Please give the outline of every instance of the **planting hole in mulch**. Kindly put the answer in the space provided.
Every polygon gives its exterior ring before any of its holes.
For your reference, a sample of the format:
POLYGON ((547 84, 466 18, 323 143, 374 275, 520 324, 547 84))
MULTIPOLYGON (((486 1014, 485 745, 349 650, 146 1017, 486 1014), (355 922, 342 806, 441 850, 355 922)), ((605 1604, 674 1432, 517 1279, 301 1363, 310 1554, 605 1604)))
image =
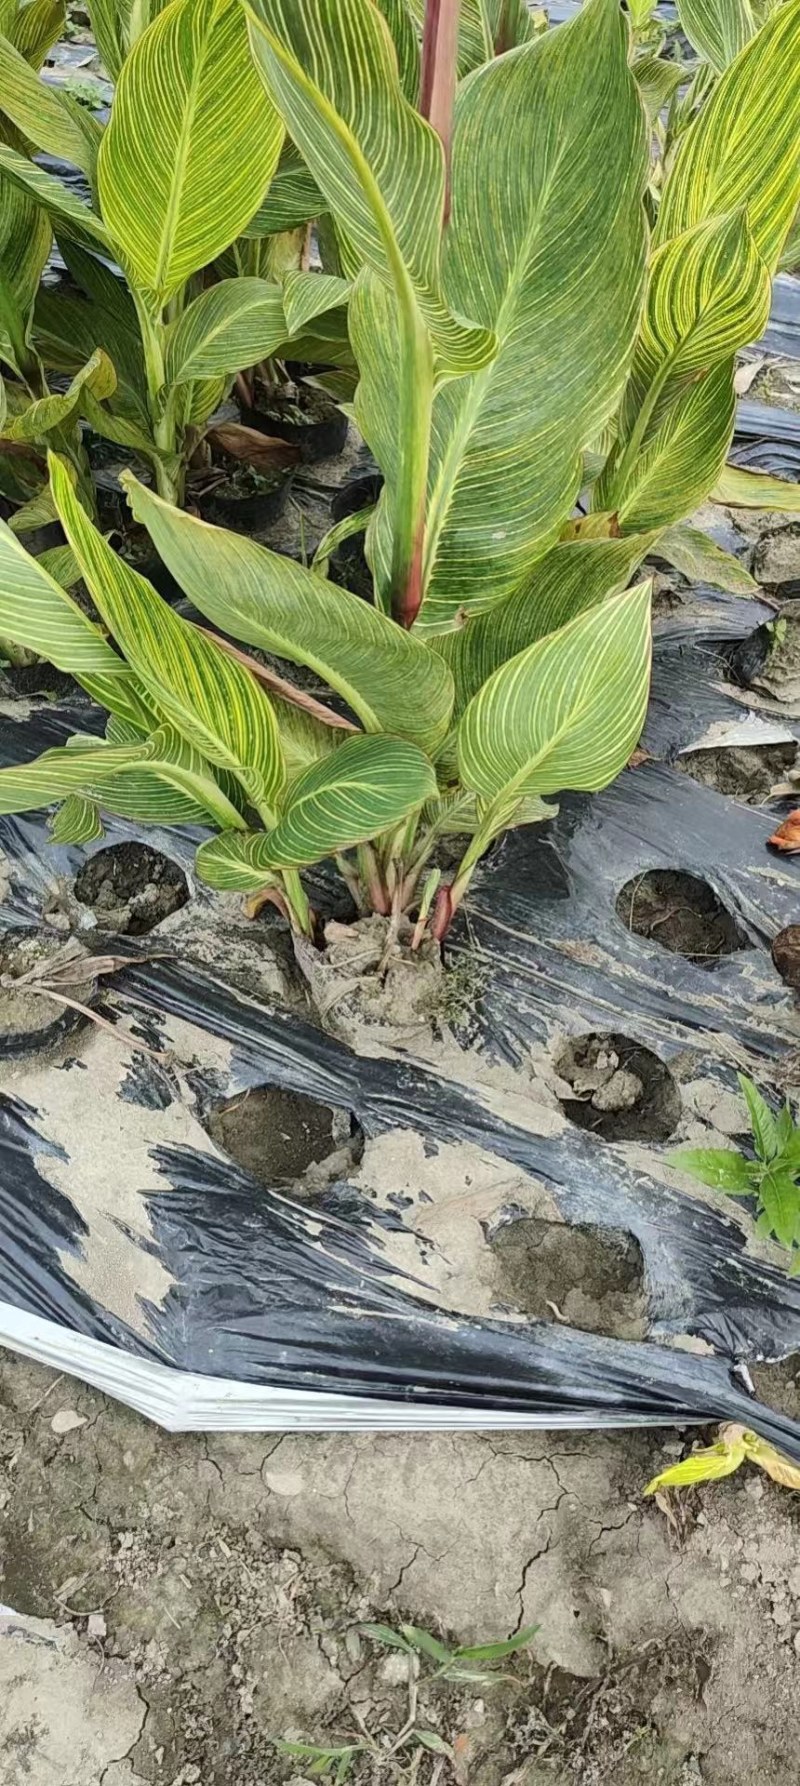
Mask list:
POLYGON ((795 1421, 800 1421, 800 1354, 795 1354, 777 1363, 748 1364, 757 1397, 769 1407, 795 1421))
POLYGON ((616 900, 616 915, 630 931, 700 966, 713 967, 718 958, 749 947, 748 939, 708 882, 694 875, 679 870, 651 870, 625 883, 616 900))
POLYGON ((767 799, 776 788, 787 782, 787 776, 800 765, 800 756, 797 743, 793 740, 761 746, 725 747, 686 752, 676 758, 674 767, 686 773, 701 784, 744 802, 758 804, 767 799))
POLYGON ((262 1085, 211 1111, 203 1119, 213 1142, 235 1162, 268 1188, 291 1185, 297 1194, 312 1195, 345 1176, 362 1158, 365 1137, 356 1119, 348 1111, 337 1110, 295 1092, 262 1085))
POLYGON ((99 929, 121 934, 144 935, 189 901, 189 888, 186 878, 179 866, 160 852, 141 842, 127 842, 100 849, 80 869, 74 884, 75 897, 81 903, 93 908, 99 929))
POLYGON ((571 1039, 555 1063, 557 1074, 569 1091, 558 1092, 562 1109, 572 1122, 608 1141, 664 1141, 675 1132, 681 1113, 681 1097, 672 1073, 654 1052, 621 1034, 590 1034, 571 1039))
POLYGON ((531 1217, 523 1217, 503 1223, 492 1238, 491 1247, 499 1268, 499 1296, 516 1310, 542 1320, 562 1319, 578 1329, 627 1340, 644 1339, 646 1332, 643 1256, 638 1244, 628 1232, 588 1224, 572 1225, 531 1217))
MULTIPOLYGON (((36 991, 23 979, 35 971, 44 980, 48 961, 63 957, 64 945, 61 939, 48 934, 12 932, 0 941, 0 1056, 16 1056, 53 1046, 89 1022, 83 1014, 36 991)), ((94 982, 89 956, 84 980, 78 974, 67 989, 69 997, 84 1005, 90 1003, 94 982)))

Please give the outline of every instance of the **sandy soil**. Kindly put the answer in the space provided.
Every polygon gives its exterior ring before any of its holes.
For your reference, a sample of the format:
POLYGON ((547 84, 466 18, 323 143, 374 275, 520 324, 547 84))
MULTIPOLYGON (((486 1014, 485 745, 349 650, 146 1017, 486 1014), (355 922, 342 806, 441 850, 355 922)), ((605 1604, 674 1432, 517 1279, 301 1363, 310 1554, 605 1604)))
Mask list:
POLYGON ((333 1744, 371 1736, 381 1750, 403 1726, 408 1699, 405 1659, 359 1634, 363 1620, 412 1621, 460 1642, 498 1638, 538 1621, 540 1633, 494 1685, 419 1684, 418 1724, 453 1745, 455 1756, 406 1749, 399 1759, 359 1756, 350 1779, 434 1786, 697 1786, 796 1786, 799 1739, 800 1560, 797 1498, 750 1474, 693 1493, 671 1522, 640 1491, 653 1471, 677 1455, 691 1434, 171 1437, 71 1381, 5 1355, 0 1369, 0 1599, 13 1613, 0 1614, 0 1777, 7 1786, 271 1786, 309 1777, 274 1747, 281 1737, 333 1744))

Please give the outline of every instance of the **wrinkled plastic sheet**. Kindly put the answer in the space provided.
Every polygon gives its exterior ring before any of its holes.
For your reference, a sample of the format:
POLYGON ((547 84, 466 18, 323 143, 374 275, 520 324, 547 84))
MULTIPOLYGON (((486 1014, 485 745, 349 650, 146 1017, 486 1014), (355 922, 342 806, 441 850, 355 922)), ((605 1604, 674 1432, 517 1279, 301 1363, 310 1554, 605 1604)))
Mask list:
MULTIPOLYGON (((214 1149, 198 1126, 193 1144, 144 1146, 140 1168, 148 1238, 128 1236, 127 1272, 157 1257, 170 1281, 162 1300, 140 1297, 137 1321, 127 1323, 104 1297, 102 1259, 95 1284, 79 1266, 98 1251, 84 1200, 65 1191, 64 1138, 56 1145, 30 1091, 20 1099, 13 1072, 0 1072, 0 1341, 100 1386, 168 1426, 602 1426, 731 1419, 748 1423, 800 1458, 800 1430, 749 1394, 746 1363, 800 1351, 800 1284, 748 1248, 743 1229, 726 1199, 680 1192, 664 1163, 667 1147, 612 1145, 566 1122, 551 1133, 521 1096, 507 1115, 484 1087, 454 1082, 407 1051, 364 1059, 307 1021, 178 959, 143 961, 121 974, 109 1010, 152 1047, 176 1019, 228 1049, 222 1097, 265 1083, 287 1087, 354 1113, 368 1138, 409 1127, 434 1151, 465 1142, 546 1186, 564 1220, 633 1234, 644 1259, 648 1338, 638 1343, 602 1337, 552 1322, 463 1317, 431 1305, 415 1276, 387 1258, 387 1237, 406 1228, 403 1208, 381 1210, 345 1182, 312 1209, 264 1187, 214 1149), (670 1344, 686 1335, 714 1351, 702 1357, 670 1344)), ((602 797, 567 797, 554 824, 509 835, 480 873, 450 954, 476 953, 489 972, 475 1009, 476 1040, 488 1058, 518 1066, 559 1035, 622 1031, 668 1062, 687 1056, 721 1089, 734 1090, 737 1064, 766 1079, 800 1035, 793 1001, 770 962, 769 939, 797 914, 798 869, 766 855, 770 817, 710 791, 661 761, 627 771, 602 797), (683 868, 708 880, 745 932, 749 946, 707 969, 631 934, 614 910, 618 891, 652 867, 683 868)), ((0 819, 8 876, 2 914, 6 929, 37 924, 47 889, 75 872, 85 852, 52 846, 39 815, 0 819)), ((2 727, 2 762, 20 761, 61 740, 88 716, 81 706, 42 709, 2 727)), ((178 1095, 163 1067, 145 1054, 130 1054, 121 1096, 155 1112, 178 1095)), ((106 1220, 112 1208, 123 1103, 107 1109, 108 1145, 88 1204, 106 1220)), ((669 674, 675 626, 657 647, 653 709, 663 729, 674 706, 669 674)), ((147 833, 147 839, 190 872, 194 839, 186 833, 147 833)), ((718 625, 744 631, 742 604, 718 597, 718 625)), ((41 1070, 80 1073, 94 1091, 77 1047, 75 1061, 41 1070)), ((99 848, 137 833, 116 821, 99 848)))

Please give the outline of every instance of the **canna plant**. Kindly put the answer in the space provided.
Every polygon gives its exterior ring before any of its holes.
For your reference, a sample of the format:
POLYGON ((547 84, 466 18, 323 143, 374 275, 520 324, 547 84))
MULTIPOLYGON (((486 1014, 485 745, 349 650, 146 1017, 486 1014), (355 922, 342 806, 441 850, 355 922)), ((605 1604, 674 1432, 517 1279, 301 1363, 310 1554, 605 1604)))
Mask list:
MULTIPOLYGON (((800 0, 788 0, 723 73, 709 102, 683 135, 650 238, 644 202, 650 154, 626 19, 615 0, 588 0, 574 22, 543 35, 527 31, 521 9, 480 7, 514 37, 456 77, 464 41, 454 0, 427 6, 421 50, 405 0, 246 0, 251 65, 329 215, 350 292, 348 330, 358 374, 353 414, 384 475, 380 500, 365 522, 374 606, 325 580, 330 538, 310 569, 178 509, 171 488, 124 477, 133 514, 213 635, 170 611, 147 582, 117 560, 93 525, 62 453, 50 456, 51 499, 102 624, 92 623, 7 531, 0 528, 0 632, 74 674, 111 713, 106 740, 87 739, 0 774, 0 812, 64 800, 54 825, 60 839, 96 836, 102 811, 213 829, 198 851, 198 872, 215 887, 276 900, 299 932, 315 933, 301 870, 333 856, 359 904, 443 938, 487 846, 509 827, 547 819, 559 790, 600 790, 622 769, 638 739, 648 698, 650 582, 630 583, 642 561, 722 478, 732 431, 734 353, 764 327, 773 273, 800 194, 800 90, 790 77, 800 46, 800 0), (219 636, 310 670, 332 693, 320 703, 219 636), (444 877, 437 851, 444 835, 465 839, 457 869, 444 877)), ((135 56, 190 0, 174 0, 133 50, 135 56)))
MULTIPOLYGON (((267 277, 270 227, 277 230, 292 201, 303 210, 316 199, 286 159, 284 126, 249 57, 245 17, 237 0, 178 0, 126 8, 111 0, 96 0, 91 12, 102 52, 117 85, 107 128, 59 91, 46 87, 10 36, 0 38, 0 119, 11 126, 0 138, 0 358, 8 368, 0 400, 0 490, 23 501, 36 492, 48 446, 70 461, 85 502, 92 509, 92 481, 84 447, 83 425, 143 460, 166 500, 182 501, 188 461, 202 440, 210 418, 237 372, 279 351, 318 317, 338 313, 333 339, 341 354, 347 345, 341 318, 349 287, 343 279, 315 277, 294 266, 267 277), (79 169, 91 203, 29 158, 42 149, 79 169), (75 287, 67 291, 39 284, 54 233, 75 287), (252 224, 255 241, 242 237, 252 224)), ((32 518, 42 519, 42 497, 38 497, 32 518)))

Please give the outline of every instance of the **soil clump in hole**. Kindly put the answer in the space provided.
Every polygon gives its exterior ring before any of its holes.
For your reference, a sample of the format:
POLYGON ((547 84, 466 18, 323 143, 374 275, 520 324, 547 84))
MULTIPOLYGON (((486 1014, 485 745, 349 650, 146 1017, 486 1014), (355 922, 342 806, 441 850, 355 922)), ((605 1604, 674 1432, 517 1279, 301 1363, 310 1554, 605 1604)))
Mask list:
POLYGON ((749 946, 747 938, 709 884, 699 877, 679 870, 651 870, 625 883, 616 900, 616 915, 630 931, 700 966, 712 967, 719 958, 749 946))
MULTIPOLYGON (((46 982, 48 962, 52 961, 54 968, 65 952, 62 939, 34 932, 11 932, 0 941, 0 1056, 23 1054, 51 1046, 80 1028, 88 1021, 82 1014, 36 990, 28 977, 35 973, 40 984, 46 982)), ((85 978, 77 972, 66 990, 70 998, 84 1005, 90 1003, 94 982, 90 958, 87 954, 85 978)))
POLYGON ((764 1404, 794 1421, 800 1421, 800 1354, 795 1353, 781 1362, 771 1363, 749 1364, 749 1370, 757 1396, 764 1404))
POLYGON ((360 1161, 365 1143, 362 1129, 350 1112, 329 1107, 303 1095, 277 1087, 263 1086, 245 1093, 208 1114, 204 1123, 214 1143, 266 1188, 291 1187, 297 1198, 314 1196, 348 1174, 360 1161))
POLYGON ((556 1071, 564 1087, 558 1094, 563 1111, 573 1123, 609 1141, 663 1141, 673 1134, 681 1115, 681 1097, 669 1068, 652 1051, 621 1034, 591 1034, 571 1040, 556 1062, 556 1071))
POLYGON ((462 1014, 465 1000, 463 970, 450 987, 438 944, 426 936, 416 952, 409 949, 413 926, 403 917, 395 935, 388 919, 375 913, 350 924, 330 920, 325 927, 323 950, 295 938, 295 953, 323 1027, 352 1043, 363 1028, 388 1027, 399 1031, 420 1030, 438 1022, 451 1022, 454 1004, 462 1014))
POLYGON ((758 804, 770 797, 775 788, 786 781, 787 773, 795 768, 798 758, 798 746, 794 740, 762 746, 725 747, 688 752, 676 757, 674 767, 686 773, 699 783, 744 802, 758 804))
POLYGON ((640 1247, 629 1233, 588 1224, 572 1225, 526 1216, 501 1225, 491 1240, 492 1250, 499 1267, 499 1295, 523 1313, 544 1320, 560 1319, 581 1330, 628 1340, 641 1340, 646 1332, 643 1261, 640 1247))
POLYGON ((144 935, 188 902, 189 890, 186 878, 178 865, 148 845, 137 842, 128 842, 101 849, 86 862, 76 877, 74 891, 77 901, 93 908, 98 928, 120 934, 144 935))

